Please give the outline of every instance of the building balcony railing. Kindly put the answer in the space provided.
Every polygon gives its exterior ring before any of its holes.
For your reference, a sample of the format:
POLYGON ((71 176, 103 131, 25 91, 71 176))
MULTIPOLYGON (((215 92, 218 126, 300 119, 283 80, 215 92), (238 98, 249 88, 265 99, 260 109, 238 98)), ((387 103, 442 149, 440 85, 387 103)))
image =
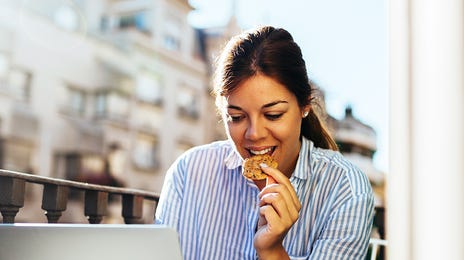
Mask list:
POLYGON ((100 224, 107 213, 108 203, 110 195, 121 196, 122 210, 121 214, 126 224, 139 223, 143 215, 143 207, 144 201, 148 200, 152 202, 155 208, 159 199, 159 194, 152 192, 137 189, 123 188, 92 184, 47 177, 18 172, 4 170, 0 170, 0 209, 3 219, 3 223, 15 223, 15 218, 17 214, 24 205, 26 190, 26 183, 35 183, 43 186, 42 199, 42 203, 41 207, 45 212, 48 223, 57 223, 63 212, 67 207, 69 194, 71 190, 83 191, 85 195, 84 198, 84 213, 87 219, 90 224, 100 224))

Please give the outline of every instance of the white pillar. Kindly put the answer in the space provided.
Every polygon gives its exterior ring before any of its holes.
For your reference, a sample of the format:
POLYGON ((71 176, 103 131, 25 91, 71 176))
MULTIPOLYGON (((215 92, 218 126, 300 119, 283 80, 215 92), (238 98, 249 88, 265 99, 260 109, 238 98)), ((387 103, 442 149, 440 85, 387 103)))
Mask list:
POLYGON ((389 243, 387 250, 388 259, 406 260, 411 259, 411 221, 412 217, 411 210, 411 195, 409 191, 411 188, 411 178, 410 174, 411 170, 410 123, 410 75, 409 38, 410 30, 408 22, 409 15, 407 7, 408 5, 407 1, 397 0, 390 0, 389 20, 390 26, 390 105, 390 150, 389 154, 390 162, 389 172, 387 176, 387 196, 386 200, 387 218, 387 239, 389 243))
POLYGON ((433 0, 390 0, 390 42, 391 60, 390 68, 391 78, 390 114, 391 118, 390 171, 388 176, 387 205, 387 239, 389 240, 388 259, 464 259, 464 164, 464 6, 462 0, 437 1, 433 0))

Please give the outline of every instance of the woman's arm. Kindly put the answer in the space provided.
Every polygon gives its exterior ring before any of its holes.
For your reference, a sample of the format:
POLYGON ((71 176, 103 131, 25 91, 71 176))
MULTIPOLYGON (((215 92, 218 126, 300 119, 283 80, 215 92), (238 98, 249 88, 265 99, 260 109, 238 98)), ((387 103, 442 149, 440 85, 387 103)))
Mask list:
POLYGON ((177 231, 179 228, 179 222, 180 212, 182 208, 183 193, 185 181, 184 178, 184 171, 182 165, 183 165, 181 160, 177 160, 168 170, 166 174, 159 201, 156 209, 155 218, 155 224, 163 224, 175 228, 177 231))

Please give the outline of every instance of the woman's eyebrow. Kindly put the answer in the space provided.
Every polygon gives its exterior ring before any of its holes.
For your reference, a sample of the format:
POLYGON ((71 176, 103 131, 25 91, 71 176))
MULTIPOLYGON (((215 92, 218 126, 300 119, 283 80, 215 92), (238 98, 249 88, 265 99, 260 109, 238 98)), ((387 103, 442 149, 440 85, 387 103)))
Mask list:
MULTIPOLYGON (((283 103, 288 104, 288 102, 283 100, 277 100, 279 101, 274 101, 263 105, 262 108, 266 108, 271 107, 278 104, 283 103)), ((241 107, 233 105, 229 105, 228 104, 227 109, 242 110, 244 110, 241 107)))
POLYGON ((242 110, 242 108, 238 106, 233 105, 229 105, 228 104, 227 109, 242 110))
POLYGON ((288 104, 288 102, 283 100, 277 100, 279 101, 274 101, 266 104, 261 107, 263 108, 267 108, 281 103, 285 103, 288 104))

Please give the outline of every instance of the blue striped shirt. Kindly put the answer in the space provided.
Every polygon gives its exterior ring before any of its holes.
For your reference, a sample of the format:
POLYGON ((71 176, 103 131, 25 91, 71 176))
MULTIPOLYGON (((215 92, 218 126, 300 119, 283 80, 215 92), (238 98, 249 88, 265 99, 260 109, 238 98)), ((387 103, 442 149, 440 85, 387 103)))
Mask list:
MULTIPOLYGON (((179 232, 181 246, 184 259, 256 259, 256 252, 253 246, 253 241, 259 214, 258 188, 254 183, 242 176, 242 160, 232 147, 230 141, 220 141, 190 149, 180 157, 176 161, 168 170, 155 216, 155 223, 171 226, 179 232)), ((295 170, 290 180, 302 205, 298 220, 289 231, 283 243, 291 259, 365 259, 372 224, 374 201, 372 190, 366 175, 348 161, 338 152, 317 148, 308 140, 302 137, 302 144, 295 170)))

